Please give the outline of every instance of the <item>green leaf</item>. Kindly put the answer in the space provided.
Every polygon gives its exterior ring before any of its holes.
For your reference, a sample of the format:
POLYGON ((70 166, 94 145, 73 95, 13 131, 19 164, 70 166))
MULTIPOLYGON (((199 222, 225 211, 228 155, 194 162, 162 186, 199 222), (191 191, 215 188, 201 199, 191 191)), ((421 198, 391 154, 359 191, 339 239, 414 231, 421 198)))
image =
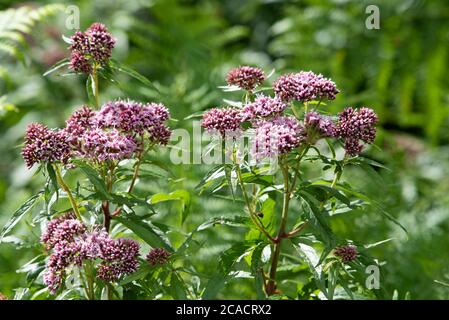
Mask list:
POLYGON ((16 224, 20 222, 24 215, 31 210, 38 201, 42 200, 42 197, 45 191, 41 191, 31 197, 18 209, 14 212, 12 216, 5 225, 2 229, 2 230, 0 234, 0 243, 2 242, 3 238, 7 233, 11 231, 16 224))
POLYGON ((319 255, 313 247, 302 243, 296 243, 294 244, 300 255, 308 265, 311 272, 319 289, 327 296, 328 296, 325 280, 322 275, 322 268, 319 263, 320 259, 319 255))
POLYGON ((200 225, 197 229, 197 231, 201 231, 211 227, 213 227, 217 225, 225 225, 233 227, 253 227, 253 225, 248 217, 244 216, 240 216, 226 217, 223 216, 219 217, 215 217, 207 221, 200 225))
POLYGON ((122 286, 134 281, 139 280, 145 277, 151 270, 151 268, 149 264, 147 263, 141 263, 141 265, 139 269, 135 272, 128 275, 122 279, 118 284, 122 286))
POLYGON ((145 85, 151 87, 157 91, 159 91, 148 78, 147 78, 133 69, 111 58, 110 62, 110 66, 113 70, 124 73, 138 80, 145 85))
POLYGON ((215 299, 220 290, 221 290, 229 279, 228 275, 239 258, 249 249, 253 247, 253 244, 247 243, 236 243, 230 248, 222 253, 220 256, 218 265, 217 270, 208 282, 202 296, 206 300, 215 299))
POLYGON ((113 218, 118 221, 124 225, 132 231, 149 245, 154 248, 164 248, 170 252, 174 252, 174 250, 170 244, 168 239, 164 233, 160 229, 148 222, 143 221, 137 216, 128 214, 113 218))
POLYGON ((266 299, 264 288, 263 266, 262 255, 264 249, 268 243, 262 242, 253 249, 251 256, 251 261, 250 263, 251 267, 251 271, 255 279, 255 286, 257 297, 257 299, 262 300, 266 299))
POLYGON ((113 200, 113 198, 109 192, 108 191, 105 182, 101 179, 96 170, 83 162, 79 161, 73 161, 86 175, 91 183, 92 183, 96 190, 102 198, 104 200, 113 200))
POLYGON ((186 289, 183 283, 183 282, 178 275, 178 274, 173 272, 171 275, 169 290, 169 292, 174 299, 179 300, 186 300, 187 298, 186 289))
POLYGON ((172 192, 168 194, 163 193, 159 193, 152 196, 150 200, 150 204, 154 204, 167 201, 181 201, 183 207, 181 213, 182 214, 181 219, 182 224, 190 213, 190 205, 191 201, 190 194, 188 191, 181 189, 172 192))
POLYGON ((51 163, 47 163, 47 171, 51 182, 54 189, 56 193, 56 200, 58 200, 59 196, 59 188, 55 171, 51 163))
POLYGON ((87 78, 85 87, 89 104, 94 105, 95 105, 95 97, 93 87, 93 80, 91 75, 90 74, 87 78))
POLYGON ((64 67, 69 65, 70 63, 69 59, 67 58, 65 58, 61 60, 52 65, 43 75, 44 77, 64 67))

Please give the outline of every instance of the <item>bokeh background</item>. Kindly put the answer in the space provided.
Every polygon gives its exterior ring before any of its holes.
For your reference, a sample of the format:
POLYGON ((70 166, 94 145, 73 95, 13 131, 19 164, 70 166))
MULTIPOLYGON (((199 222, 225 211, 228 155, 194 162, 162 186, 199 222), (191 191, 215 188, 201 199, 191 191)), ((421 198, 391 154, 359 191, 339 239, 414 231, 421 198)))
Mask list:
MULTIPOLYGON (((351 171, 345 176, 379 202, 408 229, 408 236, 397 226, 369 209, 335 217, 331 224, 338 235, 362 243, 372 243, 386 239, 392 239, 370 253, 384 263, 382 281, 387 290, 387 297, 393 298, 395 290, 401 299, 408 295, 413 299, 449 299, 449 77, 449 3, 445 0, 406 0, 402 1, 324 0, 293 1, 271 0, 132 0, 16 1, 0 0, 0 80, 0 227, 25 200, 42 187, 43 180, 25 168, 20 152, 25 125, 32 121, 41 121, 52 127, 62 126, 66 117, 75 109, 87 101, 84 78, 80 76, 42 76, 49 66, 68 55, 62 35, 69 36, 74 32, 66 28, 65 7, 75 4, 80 10, 80 26, 83 30, 96 20, 105 23, 118 40, 113 57, 131 66, 153 81, 158 90, 121 75, 121 89, 103 82, 100 86, 102 101, 123 97, 146 101, 160 101, 169 106, 174 119, 170 126, 191 129, 191 120, 184 120, 187 116, 223 103, 225 96, 217 87, 224 84, 224 75, 231 67, 246 64, 262 67, 267 73, 274 68, 277 75, 289 71, 313 70, 333 79, 342 92, 329 107, 329 112, 338 112, 345 106, 371 106, 380 115, 381 127, 376 147, 366 154, 390 169, 371 174, 351 171), (12 17, 8 8, 37 7, 57 3, 63 6, 48 9, 24 34, 24 41, 6 40, 4 32, 27 17, 26 11, 12 17), (372 3, 380 8, 380 30, 367 30, 365 8, 372 3)), ((210 217, 238 213, 240 206, 207 194, 199 195, 195 187, 209 168, 204 165, 184 165, 172 167, 174 179, 151 177, 142 182, 135 191, 145 194, 161 189, 167 191, 184 188, 191 194, 191 212, 185 224, 179 225, 179 208, 175 205, 165 207, 158 219, 172 222, 187 233, 210 217)), ((41 250, 37 242, 39 235, 33 226, 31 217, 27 217, 0 246, 0 292, 13 297, 15 288, 27 286, 27 279, 17 269, 41 250)), ((202 273, 212 273, 217 255, 243 235, 223 227, 204 234, 204 239, 191 259, 202 273)), ((251 282, 243 279, 237 284, 229 284, 219 298, 255 298, 251 282)))

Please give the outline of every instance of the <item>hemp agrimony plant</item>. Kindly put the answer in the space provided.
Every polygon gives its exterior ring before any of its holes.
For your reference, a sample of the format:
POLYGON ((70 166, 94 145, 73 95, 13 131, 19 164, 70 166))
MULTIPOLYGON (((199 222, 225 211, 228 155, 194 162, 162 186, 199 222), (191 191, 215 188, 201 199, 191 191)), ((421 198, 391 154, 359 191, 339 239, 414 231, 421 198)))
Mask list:
POLYGON ((351 166, 375 166, 380 165, 360 155, 365 145, 374 143, 378 118, 372 109, 366 107, 356 108, 348 107, 336 116, 323 113, 329 101, 334 100, 339 91, 333 81, 309 71, 283 75, 273 82, 273 87, 260 87, 267 79, 262 69, 244 66, 230 70, 226 78, 227 86, 221 87, 226 92, 243 91, 242 101, 224 100, 231 106, 211 109, 203 114, 202 125, 207 131, 221 140, 225 163, 210 171, 199 186, 201 190, 214 187, 212 192, 219 192, 225 185, 230 187, 235 201, 243 203, 247 216, 236 216, 229 224, 242 224, 250 228, 243 241, 236 244, 221 255, 219 270, 206 290, 206 296, 215 297, 217 287, 232 279, 239 262, 244 259, 250 267, 251 276, 255 279, 255 288, 259 298, 317 298, 332 299, 336 297, 353 298, 358 295, 373 296, 380 295, 380 290, 369 291, 366 285, 366 267, 370 265, 378 268, 378 263, 367 255, 365 247, 340 237, 332 231, 331 224, 332 216, 349 212, 371 203, 368 198, 341 180, 344 170, 351 166))
POLYGON ((152 297, 159 293, 150 288, 156 281, 170 281, 181 287, 182 280, 170 265, 174 250, 159 228, 147 221, 149 217, 157 213, 153 207, 156 202, 170 200, 163 194, 155 195, 160 199, 135 196, 133 192, 143 170, 148 171, 148 165, 159 165, 151 157, 151 153, 168 142, 171 132, 165 123, 170 117, 168 109, 160 103, 142 103, 129 100, 114 100, 100 105, 99 88, 100 79, 115 83, 114 77, 117 72, 124 72, 148 84, 149 80, 131 69, 110 59, 116 41, 103 24, 94 23, 84 32, 78 31, 66 41, 70 44, 70 58, 57 63, 46 75, 68 65, 68 73, 87 76, 86 88, 91 101, 77 110, 67 119, 64 128, 52 129, 41 123, 32 123, 27 126, 22 154, 27 167, 39 166, 39 171, 45 175, 47 182, 43 190, 31 198, 16 211, 1 233, 2 239, 39 200, 44 202, 43 208, 33 221, 42 225, 41 246, 42 253, 22 268, 28 275, 29 288, 24 289, 17 298, 38 298, 50 293, 49 298, 119 299, 128 297, 132 281, 153 277, 153 280, 143 280, 139 287, 132 292, 132 296, 152 297), (141 243, 135 239, 143 239, 147 245, 147 259, 141 259, 141 243), (173 269, 159 278, 162 269, 173 269), (135 208, 140 208, 144 215, 135 213, 135 208), (73 181, 81 175, 88 179, 73 181), (42 287, 37 291, 31 291, 33 286, 42 287))

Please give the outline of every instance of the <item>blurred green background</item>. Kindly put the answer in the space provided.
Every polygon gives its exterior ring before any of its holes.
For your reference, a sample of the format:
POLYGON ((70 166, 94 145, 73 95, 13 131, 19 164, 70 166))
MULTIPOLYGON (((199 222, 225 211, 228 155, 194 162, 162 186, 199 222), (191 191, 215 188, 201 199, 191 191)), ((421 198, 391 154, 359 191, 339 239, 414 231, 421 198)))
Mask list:
MULTIPOLYGON (((69 55, 61 35, 70 36, 74 31, 66 28, 66 7, 73 4, 80 9, 80 26, 83 30, 96 20, 105 23, 118 41, 112 57, 131 66, 153 81, 159 92, 124 76, 120 78, 122 89, 104 83, 100 83, 101 101, 127 96, 137 100, 164 102, 170 109, 175 121, 169 125, 191 129, 191 120, 182 120, 189 115, 223 103, 225 96, 217 87, 224 84, 224 74, 232 67, 245 64, 260 66, 268 73, 274 68, 275 76, 290 71, 313 70, 333 79, 342 92, 329 107, 329 112, 338 112, 345 106, 370 106, 379 113, 382 127, 374 149, 367 154, 391 169, 379 171, 382 179, 356 171, 348 171, 344 176, 378 201, 409 230, 408 237, 400 228, 369 210, 336 216, 332 221, 334 230, 339 236, 361 243, 372 243, 389 238, 393 240, 372 250, 372 255, 385 263, 382 281, 391 297, 396 289, 401 299, 409 292, 412 299, 449 299, 449 79, 447 75, 449 60, 449 3, 445 0, 364 1, 358 0, 320 0, 298 1, 264 0, 215 0, 211 1, 179 0, 16 1, 0 0, 0 47, 0 227, 4 224, 18 206, 42 186, 43 180, 25 168, 20 152, 25 125, 32 121, 41 121, 52 127, 62 126, 66 117, 75 109, 87 101, 84 77, 41 76, 50 65, 69 55), (25 33, 24 41, 5 38, 4 32, 26 17, 25 12, 7 20, 5 10, 25 6, 35 7, 57 2, 64 6, 51 8, 25 33), (373 3, 380 9, 380 30, 367 30, 365 8, 373 3)), ((194 188, 210 167, 203 165, 173 166, 173 174, 179 179, 143 181, 135 191, 142 194, 162 189, 169 191, 183 187, 191 192, 192 202, 191 214, 180 230, 189 231, 210 217, 238 213, 240 206, 205 194, 199 196, 194 188)), ((15 271, 41 249, 36 245, 39 235, 28 218, 15 228, 17 237, 9 237, 0 246, 0 292, 12 297, 14 288, 27 286, 25 276, 15 271), (17 250, 13 243, 21 243, 17 250)), ((200 272, 212 273, 218 254, 242 236, 223 226, 204 234, 203 244, 191 259, 200 272)), ((237 284, 229 283, 220 298, 256 298, 250 281, 243 279, 237 284)), ((176 222, 179 218, 176 206, 167 206, 158 219, 176 222)))

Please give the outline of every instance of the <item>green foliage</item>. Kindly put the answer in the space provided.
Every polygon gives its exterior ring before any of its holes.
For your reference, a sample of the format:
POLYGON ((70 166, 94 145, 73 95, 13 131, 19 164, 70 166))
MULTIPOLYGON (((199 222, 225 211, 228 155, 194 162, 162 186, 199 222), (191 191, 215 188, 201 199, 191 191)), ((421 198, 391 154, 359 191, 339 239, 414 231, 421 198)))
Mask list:
MULTIPOLYGON (((276 69, 271 81, 284 72, 311 69, 333 78, 345 93, 330 106, 321 105, 323 112, 336 113, 344 106, 365 103, 380 113, 383 124, 377 144, 383 151, 367 152, 368 157, 389 168, 385 169, 369 163, 361 169, 358 164, 348 165, 339 183, 330 189, 329 182, 335 163, 331 162, 319 169, 307 164, 302 168, 305 175, 326 175, 323 181, 307 180, 300 183, 304 197, 294 201, 289 224, 298 227, 305 216, 314 220, 282 255, 278 278, 285 292, 270 298, 317 299, 317 281, 323 281, 326 293, 333 291, 333 299, 369 298, 402 299, 448 299, 448 228, 447 202, 449 160, 447 156, 447 81, 443 81, 447 63, 447 5, 445 1, 292 1, 161 1, 144 2, 120 1, 116 3, 79 0, 74 2, 81 9, 82 27, 98 20, 106 23, 119 42, 114 58, 125 63, 151 82, 117 71, 105 72, 101 81, 102 101, 128 96, 145 101, 159 99, 171 107, 174 118, 181 119, 174 126, 191 130, 189 114, 201 114, 204 109, 226 103, 216 87, 224 84, 223 75, 231 67, 243 64, 264 66, 265 72, 276 69), (310 233, 318 232, 329 244, 352 239, 359 250, 375 257, 383 272, 381 281, 384 291, 376 296, 352 286, 344 287, 345 281, 365 280, 353 264, 345 271, 322 252, 326 251, 310 233), (379 5, 381 14, 381 30, 364 29, 365 7, 369 4, 379 5), (307 265, 299 244, 309 246, 321 262, 321 274, 314 278, 316 265, 307 265), (310 200, 310 195, 331 199, 324 207, 325 220, 322 225, 311 207, 320 210, 319 203, 310 200), (407 229, 408 236, 395 224, 384 217, 384 212, 407 229), (327 225, 334 233, 326 234, 327 225)), ((176 274, 163 268, 146 266, 122 281, 123 291, 116 295, 121 298, 142 299, 156 296, 160 299, 180 298, 199 299, 219 266, 218 257, 235 244, 253 240, 239 263, 233 264, 221 290, 214 296, 221 299, 264 298, 261 264, 266 264, 271 249, 259 240, 261 236, 243 210, 239 193, 231 187, 224 167, 187 165, 171 167, 170 173, 150 169, 142 176, 131 196, 122 189, 101 195, 102 183, 94 178, 99 188, 93 186, 82 168, 64 177, 94 218, 99 209, 92 200, 100 196, 125 209, 124 219, 138 217, 144 224, 142 238, 162 232, 168 242, 174 250, 172 266, 176 274), (188 215, 180 226, 184 204, 178 199, 151 205, 150 200, 154 194, 168 194, 185 189, 190 196, 188 215), (200 196, 194 189, 204 176, 200 196)), ((21 218, 3 238, 0 247, 0 291, 12 299, 50 299, 39 278, 46 262, 39 244, 41 224, 49 216, 62 213, 70 207, 66 194, 61 189, 57 195, 50 177, 39 177, 26 172, 20 154, 24 125, 32 121, 44 121, 51 127, 61 127, 70 111, 86 102, 86 79, 63 74, 67 64, 66 44, 61 42, 61 34, 68 36, 73 32, 65 29, 63 15, 33 22, 24 33, 13 26, 32 17, 30 7, 9 9, 3 3, 1 17, 7 13, 17 21, 11 24, 2 18, 0 23, 6 32, 0 40, 6 51, 1 49, 0 84, 0 226, 5 226, 16 211, 21 218), (26 209, 20 207, 46 184, 40 203, 26 209), (41 76, 58 61, 59 67, 45 77, 41 76), (14 60, 27 62, 27 68, 14 60)), ((276 227, 276 216, 281 199, 278 191, 268 189, 261 207, 263 225, 276 227)), ((129 183, 133 169, 125 165, 119 172, 123 184, 129 183)), ((129 229, 117 221, 116 236, 130 235, 129 229)), ((239 92, 230 92, 226 99, 236 101, 241 98, 239 92)), ((261 177, 244 171, 246 182, 261 177)), ((78 292, 67 292, 62 298, 76 299, 78 292)), ((168 155, 162 152, 157 158, 163 163, 168 163, 168 155)), ((314 155, 308 158, 312 161, 319 161, 314 155)))
POLYGON ((6 54, 25 63, 25 57, 24 50, 27 46, 25 35, 30 34, 35 24, 64 9, 63 5, 57 4, 51 4, 35 9, 27 6, 23 6, 16 9, 12 8, 4 11, 0 11, 0 54, 6 54))

